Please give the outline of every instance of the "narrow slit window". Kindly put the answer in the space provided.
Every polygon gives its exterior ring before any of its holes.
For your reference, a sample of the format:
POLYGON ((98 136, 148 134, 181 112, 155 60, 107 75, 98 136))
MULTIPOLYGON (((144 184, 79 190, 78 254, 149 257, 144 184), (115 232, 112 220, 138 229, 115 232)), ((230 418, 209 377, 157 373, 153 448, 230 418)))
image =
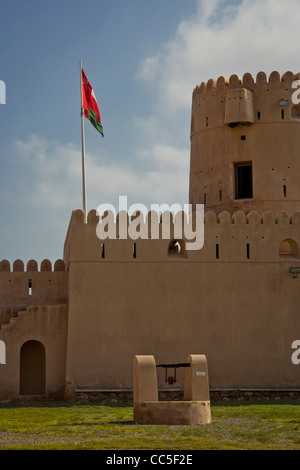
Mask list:
POLYGON ((204 205, 206 205, 207 201, 207 195, 208 194, 204 193, 204 205))
POLYGON ((216 259, 219 259, 219 244, 216 244, 216 259))
POLYGON ((133 243, 133 258, 136 259, 136 243, 133 243))
POLYGON ((222 199, 222 191, 220 188, 219 193, 219 200, 221 203, 222 199))
POLYGON ((261 114, 259 110, 257 113, 257 120, 260 120, 261 118, 261 114))
POLYGON ((283 185, 283 196, 286 197, 287 195, 286 189, 286 185, 283 185))
POLYGON ((101 258, 104 259, 105 257, 105 246, 103 242, 101 245, 101 258))
POLYGON ((247 255, 247 259, 250 259, 250 245, 251 244, 247 243, 246 248, 247 255))
POLYGON ((281 113, 281 119, 284 120, 284 111, 282 108, 281 113))
POLYGON ((244 199, 253 197, 252 180, 252 162, 244 162, 242 163, 237 163, 233 166, 235 166, 235 199, 244 199))
POLYGON ((208 117, 206 117, 206 127, 208 127, 208 117))
POLYGON ((28 295, 31 296, 32 294, 32 281, 33 280, 29 279, 28 284, 28 295))

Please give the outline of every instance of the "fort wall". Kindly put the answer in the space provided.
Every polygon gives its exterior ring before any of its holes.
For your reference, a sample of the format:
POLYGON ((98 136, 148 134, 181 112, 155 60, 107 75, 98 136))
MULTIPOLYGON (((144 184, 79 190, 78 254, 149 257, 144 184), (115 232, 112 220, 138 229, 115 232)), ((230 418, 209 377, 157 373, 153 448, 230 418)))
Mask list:
MULTIPOLYGON (((34 259, 27 262, 26 269, 22 260, 14 260, 12 268, 7 260, 0 261, 0 309, 6 309, 19 310, 31 305, 58 304, 68 302, 68 274, 63 260, 57 260, 53 266, 49 260, 46 259, 41 262, 39 271, 38 264, 34 259)), ((1 312, 0 314, 0 324, 1 322, 1 312)))
MULTIPOLYGON (((68 304, 50 305, 31 306, 17 313, 7 321, 2 323, 0 327, 0 340, 4 342, 6 350, 6 361, 5 365, 0 366, 0 400, 10 400, 36 398, 27 393, 23 394, 21 380, 21 352, 22 346, 33 342, 43 348, 45 360, 45 380, 43 396, 49 399, 63 399, 65 386, 66 344, 68 317, 68 304)), ((31 375, 27 369, 28 377, 28 381, 32 381, 34 387, 35 374, 31 375)), ((29 361, 34 361, 34 356, 29 356, 29 361)))
MULTIPOLYGON (((191 251, 170 255, 168 251, 170 240, 136 240, 136 258, 132 253, 132 240, 105 240, 105 258, 101 257, 103 241, 96 237, 97 216, 94 210, 89 214, 88 223, 84 225, 82 210, 72 214, 65 250, 68 254, 70 316, 69 317, 66 380, 77 390, 132 388, 132 357, 136 354, 154 354, 158 362, 180 362, 189 352, 206 354, 208 363, 211 388, 296 388, 300 385, 291 360, 291 347, 295 334, 299 308, 299 278, 290 273, 290 267, 299 267, 300 215, 297 211, 291 216, 283 212, 277 215, 267 212, 262 215, 253 212, 246 215, 240 211, 232 215, 227 210, 219 214, 208 212, 205 216, 205 246, 199 251, 191 251)), ((159 386, 164 388, 164 377, 159 377, 159 386)))
MULTIPOLYGON (((86 224, 81 210, 73 211, 65 241, 63 260, 57 260, 52 267, 50 260, 44 260, 39 267, 36 261, 30 260, 25 267, 21 260, 16 260, 11 267, 7 260, 0 261, 0 334, 2 362, 0 366, 0 400, 29 396, 32 383, 49 398, 74 398, 75 391, 92 393, 103 390, 132 390, 132 358, 137 355, 154 355, 158 363, 181 363, 190 354, 203 354, 207 357, 210 388, 215 389, 300 389, 298 368, 291 360, 293 343, 298 336, 300 300, 299 293, 300 271, 300 187, 299 182, 300 106, 292 102, 293 84, 300 76, 289 72, 280 77, 279 72, 271 72, 269 79, 260 71, 255 82, 251 75, 224 77, 202 84, 193 91, 191 130, 190 202, 195 209, 195 204, 204 204, 203 233, 197 230, 195 212, 193 216, 193 229, 200 238, 204 235, 204 247, 197 250, 188 249, 189 237, 185 231, 184 213, 158 215, 150 211, 143 220, 138 214, 119 213, 109 224, 115 237, 97 237, 106 233, 105 217, 100 220, 95 210, 89 212, 86 224), (40 361, 36 368, 40 375, 35 375, 35 367, 24 375, 32 360, 40 361), (182 223, 182 233, 177 232, 179 219, 182 223)), ((158 387, 165 389, 164 372, 158 373, 158 387)), ((183 388, 183 373, 179 370, 176 388, 183 388)))

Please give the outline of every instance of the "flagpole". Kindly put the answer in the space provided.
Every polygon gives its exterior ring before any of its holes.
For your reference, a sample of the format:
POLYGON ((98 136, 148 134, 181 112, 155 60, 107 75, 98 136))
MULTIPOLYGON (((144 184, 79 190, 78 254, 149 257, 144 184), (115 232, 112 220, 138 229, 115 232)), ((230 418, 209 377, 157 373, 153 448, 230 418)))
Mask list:
POLYGON ((83 205, 84 219, 84 223, 87 223, 87 208, 86 185, 86 176, 85 153, 85 149, 84 126, 84 116, 83 101, 82 78, 82 62, 80 59, 79 63, 80 73, 80 90, 81 110, 80 114, 81 118, 81 135, 82 157, 82 189, 83 205))

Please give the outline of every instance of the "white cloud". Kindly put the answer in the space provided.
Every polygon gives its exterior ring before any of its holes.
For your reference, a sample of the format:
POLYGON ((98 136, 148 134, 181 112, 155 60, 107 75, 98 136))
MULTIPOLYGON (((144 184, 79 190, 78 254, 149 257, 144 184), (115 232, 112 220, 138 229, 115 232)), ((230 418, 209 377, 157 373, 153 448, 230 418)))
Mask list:
MULTIPOLYGON (((88 200, 88 209, 96 209, 100 203, 116 203, 119 195, 127 195, 131 202, 138 202, 150 204, 154 202, 178 202, 183 204, 187 202, 187 191, 189 156, 188 149, 176 149, 169 145, 154 145, 149 149, 140 151, 141 158, 151 161, 150 170, 137 170, 131 161, 131 167, 118 165, 110 162, 104 151, 101 156, 88 153, 86 155, 86 165, 88 200)), ((14 147, 17 158, 21 158, 27 167, 31 168, 31 177, 24 196, 33 208, 45 207, 48 212, 52 210, 56 211, 65 210, 67 206, 72 209, 81 208, 82 173, 81 166, 81 151, 73 144, 47 140, 44 136, 37 135, 31 135, 25 141, 20 140, 16 141, 14 147)))
POLYGON ((229 76, 233 74, 242 75, 248 71, 255 76, 261 69, 269 75, 274 69, 282 73, 288 70, 298 73, 298 40, 300 5, 300 0, 289 0, 285 2, 281 2, 274 0, 244 0, 238 4, 223 0, 198 0, 198 7, 195 15, 181 22, 178 27, 175 36, 162 46, 154 55, 147 57, 141 62, 138 74, 139 79, 150 85, 154 84, 158 91, 157 101, 161 113, 165 109, 169 114, 184 108, 190 108, 193 88, 198 84, 211 78, 217 79, 220 75, 229 76))

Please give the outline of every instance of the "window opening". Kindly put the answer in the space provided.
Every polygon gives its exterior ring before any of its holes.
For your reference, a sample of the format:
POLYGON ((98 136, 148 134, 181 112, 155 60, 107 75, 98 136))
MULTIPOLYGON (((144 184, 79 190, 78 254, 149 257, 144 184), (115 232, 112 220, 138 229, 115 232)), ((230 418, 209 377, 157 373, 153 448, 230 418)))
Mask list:
POLYGON ((286 185, 283 185, 283 196, 286 197, 287 196, 286 189, 286 185))
POLYGON ((178 240, 174 240, 169 244, 168 253, 168 254, 172 256, 173 255, 182 255, 182 248, 180 242, 178 240))
POLYGON ((279 256, 282 258, 298 258, 299 256, 299 251, 298 244, 292 239, 286 239, 281 242, 279 249, 279 256))
POLYGON ((252 162, 246 162, 244 163, 239 163, 235 164, 235 199, 253 198, 252 181, 252 162))

